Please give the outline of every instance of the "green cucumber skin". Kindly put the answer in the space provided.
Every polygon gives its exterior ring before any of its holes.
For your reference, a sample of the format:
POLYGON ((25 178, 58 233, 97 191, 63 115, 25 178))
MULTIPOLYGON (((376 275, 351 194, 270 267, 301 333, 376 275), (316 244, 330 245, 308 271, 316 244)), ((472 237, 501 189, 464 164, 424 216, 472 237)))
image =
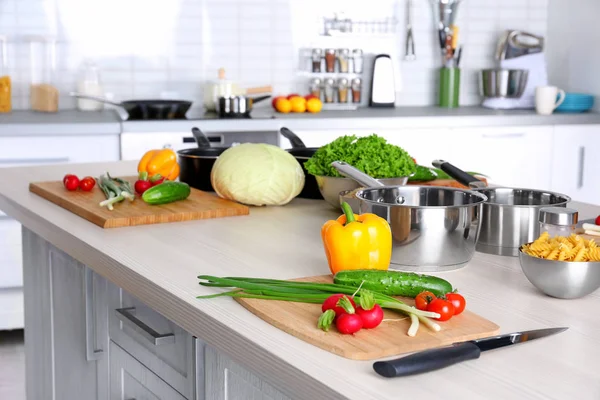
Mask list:
POLYGON ((417 165, 416 167, 416 171, 410 178, 409 176, 409 181, 421 181, 421 182, 434 180, 438 177, 437 176, 430 168, 423 166, 417 165))
POLYGON ((181 182, 168 181, 152 187, 145 191, 142 195, 142 200, 146 203, 152 205, 160 205, 186 199, 191 194, 191 190, 188 184, 181 182))
POLYGON ((406 272, 375 270, 348 270, 337 272, 334 277, 334 283, 348 286, 359 287, 362 283, 362 288, 392 296, 401 296, 414 298, 420 293, 424 291, 430 291, 437 296, 441 296, 453 291, 452 285, 447 281, 437 277, 406 272))

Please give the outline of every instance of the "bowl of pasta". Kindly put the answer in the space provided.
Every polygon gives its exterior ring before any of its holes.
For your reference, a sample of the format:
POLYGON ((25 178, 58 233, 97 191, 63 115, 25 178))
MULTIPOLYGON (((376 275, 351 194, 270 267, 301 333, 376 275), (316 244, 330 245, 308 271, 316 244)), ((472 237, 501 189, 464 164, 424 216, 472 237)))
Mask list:
POLYGON ((600 288, 600 246, 592 239, 587 239, 578 235, 550 237, 548 233, 544 232, 535 241, 522 245, 519 249, 519 259, 523 272, 532 285, 547 295, 557 298, 566 299, 573 299, 583 297, 600 288))

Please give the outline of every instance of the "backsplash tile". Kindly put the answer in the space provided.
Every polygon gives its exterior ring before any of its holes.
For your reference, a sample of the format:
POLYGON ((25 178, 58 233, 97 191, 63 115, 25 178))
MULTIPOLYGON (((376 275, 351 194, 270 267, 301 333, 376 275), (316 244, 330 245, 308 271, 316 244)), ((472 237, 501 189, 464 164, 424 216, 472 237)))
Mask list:
MULTIPOLYGON (((302 49, 333 47, 362 48, 367 54, 388 53, 393 57, 397 72, 397 105, 435 105, 440 54, 430 0, 413 0, 413 26, 417 59, 409 63, 402 59, 405 38, 406 0, 381 0, 367 2, 357 0, 145 0, 0 0, 0 34, 9 36, 9 71, 14 81, 14 108, 28 108, 29 74, 29 58, 26 37, 31 34, 56 37, 56 84, 61 91, 61 108, 73 108, 76 102, 67 93, 75 89, 79 69, 84 59, 93 59, 100 67, 104 90, 115 100, 158 97, 167 94, 193 100, 195 108, 201 107, 203 82, 216 79, 218 68, 226 68, 226 77, 246 87, 272 85, 276 93, 307 92, 308 60, 302 57, 302 49), (353 19, 397 19, 396 33, 345 37, 320 37, 323 17, 341 11, 353 19)), ((521 29, 542 35, 546 34, 548 0, 470 0, 461 2, 457 13, 463 47, 461 105, 479 104, 476 74, 479 69, 495 66, 493 55, 500 33, 506 29, 521 29)))

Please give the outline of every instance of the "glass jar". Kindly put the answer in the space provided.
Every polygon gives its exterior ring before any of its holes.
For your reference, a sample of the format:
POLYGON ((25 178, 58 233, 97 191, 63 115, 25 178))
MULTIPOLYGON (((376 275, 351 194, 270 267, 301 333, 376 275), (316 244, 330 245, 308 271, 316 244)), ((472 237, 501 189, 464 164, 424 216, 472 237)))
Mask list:
POLYGON ((348 90, 349 92, 348 83, 348 79, 344 78, 340 78, 337 83, 338 93, 338 102, 341 103, 347 103, 348 101, 348 90))
POLYGON ((333 78, 326 78, 324 84, 324 97, 325 103, 333 103, 334 101, 334 96, 335 82, 333 78))
POLYGON ((547 232, 551 237, 558 236, 568 236, 575 232, 578 219, 578 213, 576 210, 562 207, 545 207, 540 209, 539 216, 539 224, 540 234, 547 232))
POLYGON ((8 72, 8 61, 7 42, 7 38, 3 36, 0 36, 0 58, 0 113, 6 113, 11 112, 12 108, 12 98, 11 100, 12 84, 11 79, 8 72))
POLYGON ((32 110, 44 112, 57 112, 59 103, 59 92, 55 84, 55 41, 47 39, 43 38, 32 38, 29 43, 30 53, 30 105, 32 110))
POLYGON ((357 78, 353 79, 351 84, 352 98, 352 103, 360 103, 361 101, 362 85, 362 81, 360 78, 357 78))
POLYGON ((354 49, 352 53, 353 65, 353 72, 356 73, 362 73, 363 71, 363 51, 360 49, 354 49))
POLYGON ((312 72, 321 72, 321 67, 323 55, 323 50, 319 48, 316 48, 312 50, 312 72))
POLYGON ((321 89, 322 83, 320 78, 315 78, 310 81, 310 93, 315 96, 321 99, 321 89))
POLYGON ((326 72, 331 73, 335 72, 336 54, 336 53, 334 49, 326 49, 325 52, 325 60, 326 72))
POLYGON ((337 55, 339 72, 344 73, 348 73, 349 71, 349 53, 350 55, 349 49, 340 49, 337 51, 337 55))
MULTIPOLYGON (((77 89, 78 93, 92 96, 103 97, 104 93, 101 83, 99 70, 96 64, 90 60, 85 60, 80 69, 79 74, 79 78, 77 84, 77 89)), ((84 111, 98 111, 104 109, 104 103, 92 100, 84 99, 77 99, 77 105, 78 109, 84 111)))

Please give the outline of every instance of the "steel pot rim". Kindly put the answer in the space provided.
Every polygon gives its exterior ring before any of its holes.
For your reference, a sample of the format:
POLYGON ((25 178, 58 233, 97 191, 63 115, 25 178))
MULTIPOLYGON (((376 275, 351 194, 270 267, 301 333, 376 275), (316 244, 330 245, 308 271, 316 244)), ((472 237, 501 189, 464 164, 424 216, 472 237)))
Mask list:
POLYGON ((572 201, 571 197, 567 195, 561 193, 550 191, 525 188, 509 187, 501 186, 503 187, 497 187, 475 188, 471 190, 478 192, 483 191, 494 191, 503 189, 509 191, 524 191, 543 194, 551 195, 565 200, 560 202, 551 204, 527 205, 517 205, 492 202, 488 199, 485 203, 487 205, 503 208, 505 207, 518 208, 540 208, 547 207, 562 206, 567 204, 572 201))
POLYGON ((389 186, 383 186, 375 188, 370 188, 362 189, 356 192, 355 197, 360 201, 365 203, 391 207, 398 207, 410 209, 410 208, 419 209, 454 209, 461 208, 480 207, 487 203, 488 199, 486 195, 477 192, 473 190, 445 187, 422 186, 416 185, 391 185, 389 186), (477 202, 467 204, 451 205, 430 206, 403 204, 382 203, 367 199, 361 196, 365 191, 377 189, 378 190, 396 188, 404 188, 408 187, 418 189, 438 189, 456 192, 461 192, 472 195, 478 198, 477 202))

